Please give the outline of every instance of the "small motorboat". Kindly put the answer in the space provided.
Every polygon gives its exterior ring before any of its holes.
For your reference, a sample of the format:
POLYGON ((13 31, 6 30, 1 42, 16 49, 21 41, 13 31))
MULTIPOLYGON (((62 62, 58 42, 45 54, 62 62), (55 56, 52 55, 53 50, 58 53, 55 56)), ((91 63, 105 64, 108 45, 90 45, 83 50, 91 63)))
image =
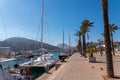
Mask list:
POLYGON ((63 52, 59 54, 59 60, 61 60, 61 62, 64 62, 65 60, 69 55, 65 53, 64 54, 63 52))

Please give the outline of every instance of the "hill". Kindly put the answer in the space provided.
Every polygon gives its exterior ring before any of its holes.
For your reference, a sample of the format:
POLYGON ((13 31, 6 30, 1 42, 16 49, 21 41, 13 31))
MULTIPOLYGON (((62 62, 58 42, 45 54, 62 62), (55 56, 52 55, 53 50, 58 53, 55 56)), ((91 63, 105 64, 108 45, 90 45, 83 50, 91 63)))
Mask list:
MULTIPOLYGON (((26 51, 32 50, 36 50, 40 49, 41 42, 40 42, 33 40, 19 37, 11 37, 13 38, 9 38, 3 41, 0 41, 0 47, 3 47, 4 45, 11 48, 11 50, 16 51, 24 51, 28 50, 26 51)), ((43 48, 50 50, 60 50, 60 48, 56 46, 51 45, 46 43, 43 43, 43 48)))
MULTIPOLYGON (((63 44, 62 43, 57 45, 59 48, 63 48, 63 44)), ((64 45, 64 49, 68 49, 69 47, 69 45, 65 44, 64 45)))

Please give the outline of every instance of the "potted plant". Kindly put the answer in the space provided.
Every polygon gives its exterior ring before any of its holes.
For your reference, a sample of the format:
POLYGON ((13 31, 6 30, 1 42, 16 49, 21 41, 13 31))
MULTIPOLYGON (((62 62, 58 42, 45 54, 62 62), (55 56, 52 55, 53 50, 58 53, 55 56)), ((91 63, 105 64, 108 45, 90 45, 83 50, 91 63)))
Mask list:
POLYGON ((93 54, 95 53, 95 48, 93 47, 94 48, 89 48, 87 51, 87 52, 89 56, 89 62, 96 62, 96 56, 95 58, 93 54))

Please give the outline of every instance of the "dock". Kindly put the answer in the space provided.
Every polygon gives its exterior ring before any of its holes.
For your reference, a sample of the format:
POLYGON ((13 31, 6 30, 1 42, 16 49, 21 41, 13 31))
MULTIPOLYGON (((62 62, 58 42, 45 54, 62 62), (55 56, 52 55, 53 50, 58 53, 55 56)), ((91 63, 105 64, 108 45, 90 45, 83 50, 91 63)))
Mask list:
MULTIPOLYGON (((54 67, 52 70, 51 72, 50 70, 50 74, 45 73, 45 74, 35 80, 106 80, 102 77, 105 75, 106 75, 106 57, 104 53, 102 57, 101 58, 100 54, 94 54, 94 55, 96 58, 96 62, 92 63, 91 64, 88 60, 88 58, 85 58, 79 55, 81 54, 78 53, 76 53, 72 55, 66 62, 62 63, 60 67, 59 67, 56 71, 54 67)), ((120 73, 120 67, 119 63, 120 59, 120 55, 115 55, 117 56, 113 56, 114 67, 114 71, 115 75, 118 75, 119 77, 120 73)), ((120 79, 109 79, 112 80, 120 80, 120 79)))
POLYGON ((9 61, 16 60, 16 58, 11 58, 7 59, 9 58, 3 58, 5 59, 0 59, 0 62, 5 62, 9 61))

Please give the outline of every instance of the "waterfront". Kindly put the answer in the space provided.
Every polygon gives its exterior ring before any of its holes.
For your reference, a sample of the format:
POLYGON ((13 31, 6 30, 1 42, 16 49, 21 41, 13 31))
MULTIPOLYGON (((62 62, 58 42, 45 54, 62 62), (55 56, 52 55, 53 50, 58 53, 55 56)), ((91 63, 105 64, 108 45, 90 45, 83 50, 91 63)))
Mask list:
MULTIPOLYGON (((27 62, 31 60, 31 58, 25 58, 23 59, 19 59, 13 60, 2 62, 0 62, 0 65, 1 63, 3 67, 9 67, 14 68, 14 65, 17 64, 21 64, 25 62, 27 62)), ((48 52, 55 55, 53 57, 57 59, 59 54, 61 53, 59 52, 48 52)), ((33 60, 35 60, 40 56, 35 56, 34 55, 33 60)))
MULTIPOLYGON (((103 54, 103 56, 100 56, 100 54, 94 54, 94 55, 96 58, 96 62, 94 63, 90 63, 87 56, 87 58, 82 57, 78 52, 74 54, 65 62, 60 63, 61 65, 57 70, 54 68, 48 72, 52 74, 50 74, 46 73, 36 79, 37 80, 120 80, 120 79, 104 79, 104 77, 106 74, 106 69, 107 71, 106 64, 106 54, 103 54)), ((120 67, 119 63, 120 59, 120 53, 116 53, 116 56, 113 56, 114 67, 115 71, 114 72, 116 76, 120 77, 120 75, 118 74, 120 74, 119 70, 120 72, 120 67)))

